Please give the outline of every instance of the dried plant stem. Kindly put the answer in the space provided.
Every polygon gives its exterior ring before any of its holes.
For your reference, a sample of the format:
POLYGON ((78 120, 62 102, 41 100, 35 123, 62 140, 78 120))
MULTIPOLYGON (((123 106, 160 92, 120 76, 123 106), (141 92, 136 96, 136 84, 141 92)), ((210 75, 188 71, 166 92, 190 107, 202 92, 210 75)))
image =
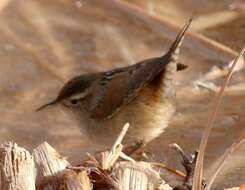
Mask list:
POLYGON ((215 179, 219 173, 227 159, 229 159, 235 151, 239 149, 242 144, 245 143, 245 137, 241 137, 228 148, 223 155, 219 158, 217 167, 216 167, 214 171, 215 171, 209 178, 209 179, 206 186, 206 190, 210 190, 213 183, 215 179))
POLYGON ((102 168, 103 169, 107 170, 111 168, 120 156, 122 152, 123 145, 121 143, 129 127, 129 123, 126 123, 123 128, 121 132, 115 142, 110 152, 106 152, 103 154, 103 158, 101 162, 102 168))
POLYGON ((19 147, 16 143, 10 142, 8 142, 0 145, 0 189, 3 190, 35 190, 35 183, 36 173, 33 156, 26 150, 23 148, 19 147))
POLYGON ((231 66, 227 75, 225 81, 220 90, 218 95, 217 96, 215 103, 214 109, 210 119, 209 119, 206 127, 204 130, 203 134, 199 148, 198 154, 197 161, 194 174, 192 190, 200 190, 202 189, 203 169, 203 163, 204 155, 208 140, 209 135, 212 128, 218 112, 218 110, 220 106, 225 88, 228 84, 232 75, 232 72, 237 62, 240 60, 244 53, 245 49, 244 47, 242 50, 233 62, 232 66, 231 66))
POLYGON ((69 166, 69 162, 65 159, 61 157, 57 151, 46 142, 42 143, 38 147, 33 150, 33 155, 35 162, 36 167, 38 172, 37 173, 37 179, 36 183, 40 190, 41 189, 45 187, 45 190, 53 190, 58 188, 59 184, 57 180, 53 180, 53 176, 57 175, 58 173, 62 171, 68 166, 69 166))
POLYGON ((178 170, 171 168, 166 165, 162 163, 151 163, 152 166, 158 167, 162 169, 166 170, 175 174, 180 177, 185 178, 186 176, 184 173, 178 170))
POLYGON ((113 145, 113 146, 111 151, 115 150, 119 144, 121 144, 123 139, 127 132, 129 127, 129 123, 126 123, 123 127, 121 132, 120 133, 118 137, 113 145))

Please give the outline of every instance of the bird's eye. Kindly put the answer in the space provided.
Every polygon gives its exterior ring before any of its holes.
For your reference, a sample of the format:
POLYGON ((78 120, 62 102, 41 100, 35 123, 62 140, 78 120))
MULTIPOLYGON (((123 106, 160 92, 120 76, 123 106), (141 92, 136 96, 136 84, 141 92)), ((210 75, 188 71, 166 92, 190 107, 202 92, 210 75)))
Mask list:
POLYGON ((70 103, 73 105, 77 105, 78 104, 78 100, 76 99, 72 99, 74 100, 70 100, 70 103))
POLYGON ((67 101, 67 99, 63 101, 63 105, 67 107, 76 107, 80 105, 79 102, 79 100, 75 99, 68 99, 67 101))

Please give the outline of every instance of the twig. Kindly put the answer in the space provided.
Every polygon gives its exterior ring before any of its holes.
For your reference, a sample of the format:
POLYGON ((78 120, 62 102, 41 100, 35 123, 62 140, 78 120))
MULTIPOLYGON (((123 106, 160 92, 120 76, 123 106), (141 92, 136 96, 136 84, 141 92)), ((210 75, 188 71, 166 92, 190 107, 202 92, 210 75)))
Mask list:
POLYGON ((171 168, 168 166, 162 163, 153 163, 152 161, 151 165, 157 167, 161 168, 162 169, 166 170, 175 174, 180 177, 184 178, 187 176, 181 171, 177 170, 173 168, 171 168))

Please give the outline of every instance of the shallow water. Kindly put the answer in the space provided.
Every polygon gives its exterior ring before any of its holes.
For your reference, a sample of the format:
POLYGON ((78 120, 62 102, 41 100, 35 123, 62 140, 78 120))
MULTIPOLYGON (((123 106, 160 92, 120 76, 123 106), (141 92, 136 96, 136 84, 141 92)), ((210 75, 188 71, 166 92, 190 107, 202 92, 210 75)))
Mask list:
MULTIPOLYGON (((80 1, 39 1, 28 0, 24 1, 13 0, 1 5, 0 20, 0 61, 0 111, 1 115, 0 126, 1 142, 8 140, 13 140, 30 151, 43 141, 47 141, 63 155, 68 156, 70 161, 78 164, 86 151, 95 151, 87 137, 81 134, 75 123, 60 110, 56 108, 37 113, 35 109, 55 97, 57 92, 69 78, 78 74, 128 65, 147 58, 161 54, 165 52, 176 35, 177 29, 167 23, 148 16, 137 9, 131 8, 115 1, 102 1, 98 0, 80 1)), ((203 128, 206 124, 212 110, 215 93, 204 88, 195 88, 193 83, 212 69, 213 65, 224 66, 235 57, 233 52, 207 42, 193 34, 187 36, 182 49, 181 61, 189 66, 187 70, 179 73, 175 80, 178 84, 177 103, 177 113, 167 131, 148 145, 147 149, 155 155, 155 161, 161 161, 175 167, 180 168, 179 160, 175 152, 168 148, 168 144, 175 142, 182 146, 188 152, 193 152, 198 146, 203 128)), ((220 112, 210 139, 206 157, 206 164, 208 169, 218 156, 242 133, 245 122, 244 115, 245 101, 245 90, 230 90, 225 97, 220 112)), ((233 88, 237 84, 243 84, 245 78, 244 69, 236 73, 232 81, 233 88)), ((218 85, 223 81, 223 77, 210 81, 218 85)), ((235 185, 240 180, 236 178, 227 185, 235 185)), ((240 156, 245 152, 240 152, 236 159, 243 161, 240 156)))

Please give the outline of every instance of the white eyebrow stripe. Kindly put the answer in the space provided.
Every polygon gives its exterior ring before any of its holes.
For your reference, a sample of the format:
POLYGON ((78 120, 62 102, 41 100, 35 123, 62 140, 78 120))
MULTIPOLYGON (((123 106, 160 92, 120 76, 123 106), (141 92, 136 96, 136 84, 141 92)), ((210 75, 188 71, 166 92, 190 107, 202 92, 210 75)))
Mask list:
POLYGON ((74 100, 78 100, 81 99, 87 95, 88 91, 87 90, 81 93, 76 94, 70 97, 70 99, 74 100))

